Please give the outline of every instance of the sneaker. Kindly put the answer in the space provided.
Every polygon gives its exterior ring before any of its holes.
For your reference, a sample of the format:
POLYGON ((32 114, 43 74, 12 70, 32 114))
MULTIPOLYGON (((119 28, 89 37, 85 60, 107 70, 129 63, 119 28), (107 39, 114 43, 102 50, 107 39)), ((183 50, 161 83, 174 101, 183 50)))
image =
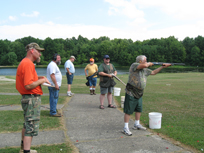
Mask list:
POLYGON ((52 117, 61 117, 61 113, 57 113, 54 115, 49 115, 52 117))
POLYGON ((122 132, 123 133, 128 136, 132 136, 132 133, 128 130, 130 129, 124 128, 122 132))
MULTIPOLYGON (((30 150, 30 153, 37 153, 37 151, 35 150, 30 150)), ((22 149, 20 149, 19 153, 24 153, 24 150, 22 149)))
POLYGON ((67 96, 71 97, 71 94, 69 93, 67 93, 67 96))
POLYGON ((75 94, 71 92, 71 96, 73 96, 75 94))
POLYGON ((136 129, 141 130, 146 130, 146 127, 143 127, 141 124, 137 125, 134 124, 134 125, 133 129, 136 130, 136 129))

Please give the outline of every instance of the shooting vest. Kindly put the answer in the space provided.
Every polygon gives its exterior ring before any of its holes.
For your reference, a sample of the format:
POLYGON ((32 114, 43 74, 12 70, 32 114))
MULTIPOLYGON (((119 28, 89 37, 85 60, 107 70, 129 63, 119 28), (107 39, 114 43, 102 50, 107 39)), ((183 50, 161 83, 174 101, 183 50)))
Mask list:
POLYGON ((126 87, 126 91, 129 91, 126 93, 132 93, 129 95, 133 95, 133 96, 138 99, 143 96, 144 88, 146 87, 146 83, 147 77, 148 76, 151 74, 152 70, 146 68, 142 69, 137 69, 137 65, 138 67, 139 63, 133 63, 130 68, 129 73, 129 77, 128 82, 126 87))
MULTIPOLYGON (((100 87, 105 88, 112 87, 116 85, 116 84, 113 78, 111 76, 111 78, 107 76, 100 76, 100 84, 99 82, 100 87)), ((109 74, 114 73, 114 70, 112 65, 110 62, 110 70, 109 70, 107 65, 104 63, 102 63, 102 64, 104 71, 102 72, 109 74)))

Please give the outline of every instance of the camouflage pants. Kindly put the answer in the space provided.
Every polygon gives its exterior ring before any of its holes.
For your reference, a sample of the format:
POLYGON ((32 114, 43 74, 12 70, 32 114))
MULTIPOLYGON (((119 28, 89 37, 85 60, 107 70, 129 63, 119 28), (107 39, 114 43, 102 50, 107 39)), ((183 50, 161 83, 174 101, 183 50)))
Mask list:
POLYGON ((40 110, 41 100, 41 96, 27 95, 23 95, 21 101, 22 108, 24 111, 24 124, 25 132, 24 136, 37 136, 38 134, 40 118, 40 110))

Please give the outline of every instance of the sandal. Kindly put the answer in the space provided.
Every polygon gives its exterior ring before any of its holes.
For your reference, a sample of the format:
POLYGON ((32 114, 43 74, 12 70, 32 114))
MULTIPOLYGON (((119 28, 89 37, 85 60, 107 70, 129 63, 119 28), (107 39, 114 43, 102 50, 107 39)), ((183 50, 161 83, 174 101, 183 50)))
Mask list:
POLYGON ((102 105, 99 106, 100 109, 104 109, 104 106, 102 105))
POLYGON ((111 108, 115 108, 117 107, 111 104, 109 104, 108 107, 111 108))

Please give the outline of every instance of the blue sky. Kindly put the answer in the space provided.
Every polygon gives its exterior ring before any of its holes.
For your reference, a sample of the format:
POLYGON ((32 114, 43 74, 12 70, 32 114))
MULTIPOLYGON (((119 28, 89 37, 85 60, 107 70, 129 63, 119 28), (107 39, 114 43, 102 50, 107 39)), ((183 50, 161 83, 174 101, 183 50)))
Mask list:
POLYGON ((199 35, 204 36, 204 15, 202 6, 203 2, 202 0, 195 0, 191 1, 183 0, 7 0, 0 2, 1 6, 0 13, 0 39, 7 39, 13 41, 19 38, 30 36, 37 38, 44 39, 48 37, 53 38, 63 38, 63 39, 75 37, 77 38, 80 35, 89 39, 98 38, 101 36, 106 36, 112 39, 116 38, 131 39, 134 41, 140 40, 141 41, 154 38, 166 38, 170 36, 174 36, 179 40, 183 40, 186 36, 193 38, 197 37, 199 35))

